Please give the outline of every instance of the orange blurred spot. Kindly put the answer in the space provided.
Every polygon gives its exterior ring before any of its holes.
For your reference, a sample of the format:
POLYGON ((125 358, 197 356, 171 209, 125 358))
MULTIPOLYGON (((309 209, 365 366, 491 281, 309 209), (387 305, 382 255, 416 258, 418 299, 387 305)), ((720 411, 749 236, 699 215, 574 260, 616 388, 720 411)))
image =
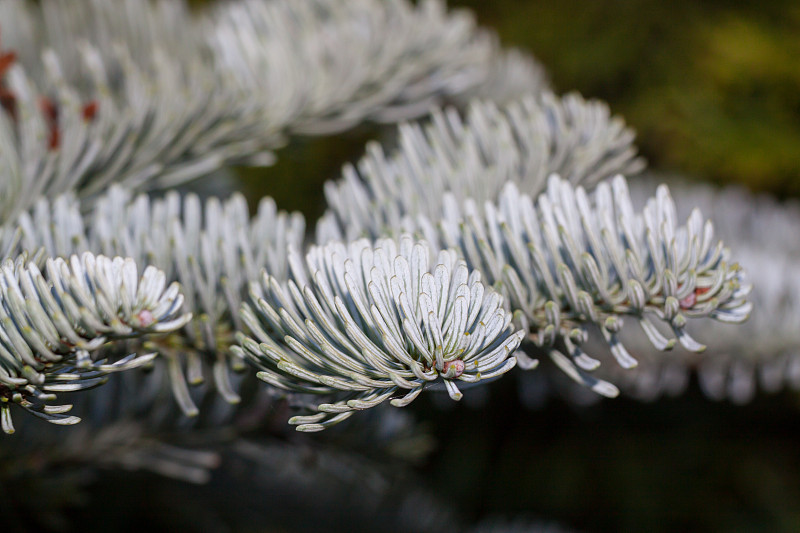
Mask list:
POLYGON ((48 147, 51 150, 55 150, 59 148, 60 144, 60 133, 58 125, 58 108, 52 100, 46 97, 42 97, 39 102, 41 111, 48 123, 49 130, 48 147))
POLYGON ((83 118, 86 122, 90 122, 94 120, 98 109, 98 103, 96 100, 92 100, 84 105, 82 110, 82 114, 83 118))

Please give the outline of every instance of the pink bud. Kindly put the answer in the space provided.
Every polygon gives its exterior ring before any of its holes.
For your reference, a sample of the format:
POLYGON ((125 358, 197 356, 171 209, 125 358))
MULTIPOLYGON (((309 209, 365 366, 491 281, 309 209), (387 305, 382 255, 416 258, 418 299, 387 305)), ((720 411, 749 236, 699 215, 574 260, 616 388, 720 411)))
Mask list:
POLYGON ((697 299, 695 292, 691 292, 691 293, 679 301, 680 307, 683 309, 688 309, 692 308, 695 304, 697 299))
POLYGON ((464 360, 456 359, 451 361, 446 361, 443 366, 443 373, 446 377, 451 378, 456 378, 462 375, 465 369, 465 365, 464 360))
POLYGON ((144 309, 137 314, 137 318, 139 323, 141 327, 146 327, 152 324, 155 320, 152 313, 148 309, 144 309))

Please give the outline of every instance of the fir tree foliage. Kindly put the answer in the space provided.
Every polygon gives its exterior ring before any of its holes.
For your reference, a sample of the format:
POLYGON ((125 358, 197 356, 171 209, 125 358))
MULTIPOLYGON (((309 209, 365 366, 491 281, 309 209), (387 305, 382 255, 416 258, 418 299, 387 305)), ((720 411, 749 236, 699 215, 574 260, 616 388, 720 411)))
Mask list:
POLYGON ((109 343, 147 334, 172 332, 188 323, 192 315, 180 313, 183 298, 176 283, 166 287, 166 275, 154 267, 147 267, 139 279, 135 262, 129 258, 97 256, 87 252, 81 256, 72 256, 69 261, 59 258, 46 260, 44 274, 22 254, 14 261, 9 259, 1 266, 0 295, 0 380, 2 427, 6 433, 14 433, 9 405, 17 404, 34 414, 55 424, 73 424, 81 419, 66 414, 72 405, 51 405, 56 393, 84 390, 103 383, 107 374, 140 366, 152 360, 156 354, 142 355, 131 354, 114 362, 93 359, 92 355, 109 343))
MULTIPOLYGON (((684 389, 661 388, 658 383, 676 382, 668 377, 696 370, 702 390, 709 398, 743 404, 751 401, 759 390, 773 393, 785 388, 800 389, 800 345, 796 327, 800 319, 800 279, 797 275, 798 243, 793 234, 800 223, 800 209, 796 201, 779 202, 769 196, 753 194, 737 187, 721 188, 673 180, 672 190, 680 216, 686 213, 689 205, 695 205, 712 220, 720 236, 731 243, 738 261, 747 272, 759 273, 748 298, 755 310, 747 321, 735 327, 714 321, 703 320, 693 325, 696 332, 714 340, 702 356, 687 354, 671 364, 654 360, 645 365, 646 375, 614 376, 621 384, 654 399, 663 393, 675 395, 684 389)), ((653 187, 658 175, 651 175, 631 186, 633 196, 643 197, 653 187)), ((645 351, 638 337, 631 337, 634 349, 645 351)))
POLYGON ((63 195, 52 200, 40 199, 31 211, 21 214, 18 220, 21 236, 18 247, 22 250, 40 250, 48 256, 66 256, 95 249, 109 255, 120 255, 132 258, 137 264, 153 265, 162 270, 170 282, 180 282, 186 307, 194 317, 185 325, 180 336, 173 336, 170 343, 160 347, 160 353, 170 361, 175 397, 186 414, 196 415, 197 411, 187 386, 185 373, 190 383, 197 384, 203 381, 210 368, 217 390, 232 403, 240 399, 230 383, 229 366, 241 369, 241 360, 230 356, 228 348, 233 342, 233 333, 242 325, 237 316, 250 279, 256 279, 261 268, 268 268, 276 277, 285 278, 288 268, 285 250, 290 246, 303 246, 305 224, 301 215, 278 211, 273 200, 267 197, 261 200, 254 216, 250 216, 246 200, 238 193, 223 201, 213 196, 204 202, 195 194, 182 195, 172 190, 162 198, 152 200, 145 194, 134 195, 129 189, 116 185, 95 200, 87 215, 81 215, 81 202, 72 195, 63 195), (203 359, 212 364, 204 367, 203 359))
POLYGON ((546 94, 512 102, 502 109, 490 103, 473 103, 463 123, 457 111, 434 113, 426 125, 401 125, 399 148, 388 156, 374 143, 357 167, 345 167, 342 179, 325 185, 330 208, 317 227, 317 241, 415 232, 439 249, 453 248, 503 294, 533 339, 567 374, 601 394, 616 397, 619 388, 591 373, 601 364, 581 348, 588 338, 587 325, 600 331, 620 366, 631 369, 637 364, 619 338, 625 314, 636 318, 657 350, 671 350, 676 342, 663 334, 652 320, 664 323, 687 350, 698 352, 706 349, 686 331, 687 319, 709 316, 720 321, 738 323, 747 319, 752 305, 745 300, 750 288, 739 265, 731 260, 729 250, 713 239, 713 225, 695 210, 684 225, 679 227, 674 203, 664 186, 639 214, 632 205, 625 178, 601 181, 616 172, 641 170, 643 164, 632 146, 633 134, 600 103, 588 102, 573 94, 562 100, 546 94), (598 186, 591 197, 584 187, 598 186), (551 173, 564 172, 563 178, 551 173))
MULTIPOLYGON (((93 353, 125 338, 133 348, 153 347, 163 356, 175 398, 186 415, 198 415, 191 387, 213 374, 212 389, 232 404, 242 399, 229 370, 256 369, 267 387, 316 412, 290 419, 300 430, 317 431, 386 401, 405 406, 427 388, 444 388, 454 400, 462 396, 459 386, 498 377, 516 366, 535 367, 532 356, 517 351, 525 337, 574 379, 607 396, 617 395, 617 387, 593 374, 600 362, 581 348, 591 331, 599 331, 622 369, 637 366, 620 339, 624 316, 637 321, 656 350, 669 350, 678 342, 693 352, 705 349, 686 331, 689 319, 705 317, 738 324, 750 314, 746 277, 698 211, 679 226, 674 205, 665 187, 638 213, 630 201, 624 177, 642 170, 631 130, 602 103, 548 93, 545 75, 530 57, 504 50, 464 12, 447 11, 441 2, 305 0, 294 2, 233 1, 194 14, 182 2, 10 1, 0 4, 0 184, 5 283, 2 287, 4 399, 58 423, 74 422, 64 408, 48 406, 53 391, 78 390, 101 383, 106 373, 150 362, 151 355, 96 363, 93 353), (317 226, 317 245, 304 249, 305 223, 299 215, 280 212, 270 198, 263 199, 252 217, 242 195, 202 200, 194 194, 149 195, 235 163, 267 164, 292 135, 322 135, 343 131, 365 121, 394 122, 428 115, 427 120, 398 127, 399 147, 390 151, 371 143, 366 156, 325 187, 329 210, 317 226), (471 101, 465 111, 436 105, 471 101)), ((4 429, 12 428, 4 406, 4 429)))
POLYGON ((686 332, 687 319, 709 317, 724 322, 739 323, 747 319, 753 305, 746 300, 750 287, 739 264, 730 261, 730 253, 713 235, 713 225, 695 209, 684 226, 678 225, 675 208, 667 188, 662 185, 640 214, 633 209, 625 179, 620 176, 599 185, 592 196, 553 175, 546 192, 535 201, 508 183, 497 204, 486 202, 482 209, 471 200, 461 205, 452 196, 445 199, 445 215, 437 224, 421 219, 421 232, 440 246, 458 248, 471 267, 480 270, 509 298, 511 309, 518 310, 521 321, 537 345, 548 348, 562 341, 569 359, 553 349, 548 352, 561 369, 603 395, 616 396, 618 389, 587 374, 599 366, 599 361, 586 354, 580 346, 588 337, 587 325, 599 329, 620 366, 630 369, 638 364, 618 338, 626 315, 636 319, 656 350, 671 350, 677 339, 685 349, 698 352, 706 349, 686 332), (675 338, 667 338, 650 319, 654 318, 668 326, 675 338))
POLYGON ((317 405, 318 414, 291 418, 301 431, 319 431, 351 416, 354 411, 370 408, 390 399, 392 406, 405 407, 429 385, 441 381, 452 399, 461 400, 462 393, 455 382, 474 383, 504 374, 516 365, 514 353, 524 334, 511 326, 511 314, 504 309, 502 297, 481 283, 479 271, 470 271, 453 251, 441 251, 432 265, 430 247, 404 236, 397 240, 379 240, 374 246, 365 240, 310 248, 304 264, 295 252, 290 252, 291 276, 284 284, 266 273, 251 289, 253 302, 242 309, 242 317, 255 337, 240 336, 238 353, 261 367, 258 377, 278 389, 317 394, 345 393, 345 399, 317 405))
POLYGON ((8 222, 43 195, 51 197, 68 192, 91 198, 115 182, 137 191, 172 187, 234 163, 269 164, 291 134, 330 134, 369 120, 390 122, 417 117, 445 99, 482 94, 511 98, 547 85, 540 67, 525 55, 501 51, 493 35, 479 30, 465 12, 448 12, 441 1, 426 1, 416 5, 404 0, 301 0, 290 2, 231 1, 195 15, 182 2, 125 0, 121 2, 5 0, 0 6, 0 51, 14 50, 0 73, 7 113, 0 113, 0 181, 4 190, 0 219, 8 222))
POLYGON ((636 155, 633 132, 620 117, 612 117, 605 103, 585 100, 576 93, 561 97, 546 92, 541 94, 531 93, 502 105, 486 100, 472 101, 464 116, 456 109, 435 110, 425 122, 402 124, 399 128, 399 147, 388 153, 377 143, 368 144, 366 155, 354 166, 345 166, 341 179, 326 183, 325 191, 329 209, 317 226, 317 239, 320 244, 333 239, 377 238, 400 227, 413 228, 414 218, 420 214, 435 219, 442 211, 444 194, 448 193, 462 202, 470 198, 477 202, 496 201, 506 183, 516 183, 522 191, 534 197, 544 190, 548 177, 555 172, 572 183, 590 186, 616 174, 632 175, 644 168, 644 161, 636 155))

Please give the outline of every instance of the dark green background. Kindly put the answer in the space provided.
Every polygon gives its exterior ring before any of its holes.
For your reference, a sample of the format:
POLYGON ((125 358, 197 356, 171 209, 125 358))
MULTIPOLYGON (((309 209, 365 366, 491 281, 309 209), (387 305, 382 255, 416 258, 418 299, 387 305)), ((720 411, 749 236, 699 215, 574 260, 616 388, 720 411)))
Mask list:
POLYGON ((640 145, 654 167, 721 183, 738 182, 759 190, 797 195, 800 191, 800 3, 790 0, 766 1, 740 0, 728 1, 570 0, 543 2, 461 0, 451 3, 475 8, 480 22, 499 31, 503 42, 532 51, 547 67, 558 91, 578 90, 585 95, 604 99, 639 132, 640 145))

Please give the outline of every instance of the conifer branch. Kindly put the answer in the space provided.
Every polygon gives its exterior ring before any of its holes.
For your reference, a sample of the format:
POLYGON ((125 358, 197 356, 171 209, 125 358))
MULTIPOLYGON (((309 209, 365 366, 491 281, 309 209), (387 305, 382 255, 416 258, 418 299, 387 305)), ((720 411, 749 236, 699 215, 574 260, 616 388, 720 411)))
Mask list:
POLYGON ((349 417, 357 410, 368 409, 388 400, 396 408, 410 404, 429 384, 441 383, 454 401, 463 396, 455 382, 474 383, 504 374, 516 364, 513 354, 524 334, 511 328, 511 315, 502 309, 502 296, 483 286, 478 272, 471 271, 451 252, 440 252, 435 265, 429 263, 429 247, 406 236, 397 241, 381 240, 374 247, 365 240, 311 248, 304 263, 295 251, 290 251, 290 280, 284 283, 264 272, 261 282, 252 284, 252 303, 243 306, 242 317, 252 337, 240 334, 235 352, 261 369, 257 376, 277 389, 334 396, 334 402, 316 405, 317 414, 289 419, 301 431, 320 431, 349 417))
POLYGON ((279 212, 271 198, 265 197, 259 204, 256 215, 251 218, 245 198, 238 193, 223 202, 213 196, 203 203, 195 194, 180 195, 173 191, 160 199, 152 200, 144 194, 134 196, 129 190, 114 185, 95 202, 92 211, 86 216, 81 215, 80 203, 74 196, 66 195, 50 201, 42 198, 30 213, 22 213, 18 222, 21 232, 20 247, 24 250, 42 250, 35 256, 65 256, 90 250, 133 258, 139 265, 152 265, 162 270, 169 282, 178 282, 182 285, 186 309, 195 317, 183 328, 181 336, 170 336, 169 343, 158 346, 159 352, 168 359, 172 374, 175 397, 187 414, 196 415, 198 410, 192 399, 185 380, 196 385, 204 380, 203 357, 210 363, 216 389, 229 401, 236 402, 240 399, 230 380, 229 367, 243 369, 241 359, 231 357, 228 347, 234 342, 233 333, 242 326, 237 313, 250 281, 257 279, 260 269, 267 268, 276 278, 285 279, 288 273, 286 251, 289 246, 302 247, 306 226, 301 215, 279 212))
POLYGON ((593 196, 555 176, 549 180, 548 190, 536 200, 520 192, 513 183, 506 185, 497 204, 487 202, 482 209, 471 199, 462 206, 451 196, 446 198, 444 215, 437 224, 420 217, 421 234, 438 246, 456 248, 471 268, 479 269, 508 299, 510 305, 537 345, 549 350, 549 355, 567 374, 604 395, 616 396, 617 388, 590 375, 600 362, 582 351, 590 325, 601 332, 619 365, 627 369, 638 364, 619 339, 624 315, 637 320, 654 348, 669 351, 677 340, 689 351, 706 350, 685 330, 689 319, 708 317, 724 322, 738 323, 746 320, 752 306, 746 299, 750 289, 740 265, 730 262, 730 252, 713 238, 713 226, 695 209, 684 226, 678 225, 674 204, 666 187, 662 186, 640 214, 634 210, 623 176, 600 184, 593 196), (669 339, 650 319, 654 318, 668 326, 675 338, 669 339), (561 341, 568 357, 551 347, 561 341))
POLYGON ((413 219, 420 214, 434 219, 440 215, 444 194, 449 193, 457 200, 496 201, 504 185, 509 182, 516 183, 523 192, 535 198, 545 188, 547 176, 556 172, 571 183, 589 186, 618 173, 637 173, 645 165, 633 145, 634 134, 619 117, 612 117, 607 106, 602 102, 585 100, 575 93, 562 98, 546 93, 542 95, 529 95, 501 107, 490 101, 472 101, 464 117, 455 109, 435 110, 426 122, 403 124, 399 127, 399 147, 387 155, 378 143, 368 144, 367 153, 355 166, 345 166, 340 181, 327 183, 325 189, 329 210, 317 226, 317 239, 319 243, 340 239, 377 238, 400 227, 413 228, 413 219))
MULTIPOLYGON (((30 250, 31 265, 13 267, 21 272, 62 260, 45 258, 92 251, 129 257, 138 265, 154 265, 168 281, 181 281, 193 320, 181 317, 182 332, 158 347, 166 355, 176 397, 187 414, 198 412, 184 378, 197 383, 210 365, 217 390, 231 403, 240 399, 227 371, 245 359, 259 367, 261 378, 279 389, 328 394, 346 399, 316 406, 318 415, 294 419, 302 430, 318 430, 391 397, 395 406, 411 402, 428 382, 441 377, 452 398, 461 397, 453 379, 469 382, 507 371, 518 360, 508 355, 521 340, 508 326, 512 309, 520 324, 566 373, 603 394, 615 396, 617 388, 590 373, 600 364, 581 349, 590 327, 600 331, 623 369, 637 364, 619 339, 623 315, 635 317, 656 349, 671 349, 676 339, 692 351, 705 349, 687 331, 687 317, 741 322, 750 312, 744 275, 697 212, 679 227, 667 189, 661 189, 641 214, 634 213, 623 178, 601 185, 593 198, 574 185, 592 186, 613 174, 641 170, 630 130, 601 103, 540 93, 547 82, 535 63, 513 52, 500 53, 494 38, 475 29, 473 21, 461 13, 448 13, 439 2, 308 0, 282 4, 239 0, 193 17, 182 3, 125 2, 122 11, 105 2, 10 2, 0 5, 2 25, 3 48, 21 49, 19 55, 0 52, 0 219, 18 221, 0 229, 0 251, 6 258, 30 250), (325 188, 331 208, 317 230, 318 242, 416 232, 439 249, 455 249, 469 266, 458 264, 452 252, 441 252, 430 279, 440 282, 446 274, 459 280, 435 314, 445 332, 438 332, 425 314, 408 331, 425 303, 404 310, 390 280, 399 273, 393 257, 376 270, 359 272, 363 255, 399 254, 399 262, 422 261, 418 246, 382 241, 376 249, 362 241, 312 248, 306 263, 284 251, 303 246, 303 219, 281 213, 266 199, 252 220, 243 197, 202 202, 195 196, 133 197, 138 190, 175 185, 233 162, 263 162, 293 134, 317 135, 340 131, 366 120, 389 122, 416 117, 444 100, 460 102, 474 94, 510 98, 528 84, 532 95, 500 105, 476 100, 463 117, 454 109, 433 111, 428 123, 401 125, 399 149, 387 155, 374 143, 357 168, 346 167, 344 179, 325 188), (476 371, 436 342, 464 333, 449 321, 462 306, 477 310, 482 304, 498 315, 498 337, 474 348, 476 371), (471 303, 479 272, 507 298, 506 312, 494 295, 471 303), (263 267, 268 273, 239 318, 244 289, 263 267), (245 325, 262 344, 240 335, 235 358, 227 347, 245 325), (376 301, 366 279, 389 289, 376 301), (666 323, 675 339, 667 337, 650 318, 666 323)), ((13 379, 28 379, 12 364, 13 379)), ((449 349, 468 349, 451 339, 449 349)), ((424 287, 409 297, 423 299, 424 287)))
POLYGON ((299 0, 292 2, 228 2, 194 17, 182 2, 127 1, 120 2, 8 0, 0 5, 1 50, 14 50, 11 63, 2 69, 3 105, 0 109, 0 180, 8 190, 0 209, 0 220, 10 220, 44 194, 50 197, 72 191, 83 197, 97 195, 114 182, 136 190, 171 187, 233 163, 268 164, 290 134, 330 134, 369 120, 392 122, 418 116, 447 99, 497 91, 501 97, 514 96, 519 89, 538 91, 546 85, 540 68, 519 54, 502 52, 494 37, 477 29, 472 19, 463 12, 448 13, 442 2, 428 1, 415 5, 403 0, 299 0))
MULTIPOLYGON (((690 374, 696 371, 702 391, 712 399, 721 400, 726 399, 738 404, 749 402, 760 389, 766 392, 775 392, 784 388, 800 389, 800 337, 797 332, 797 325, 800 321, 800 279, 797 275, 800 247, 794 235, 800 223, 800 206, 795 202, 778 202, 766 196, 758 196, 739 188, 730 187, 722 189, 671 179, 670 184, 680 216, 688 214, 687 206, 696 204, 713 222, 719 234, 731 243, 738 261, 747 272, 757 273, 758 279, 749 296, 753 309, 750 317, 745 323, 734 326, 705 319, 689 325, 692 331, 714 340, 702 354, 678 353, 666 360, 647 355, 647 340, 639 335, 628 335, 626 342, 632 350, 643 355, 640 366, 631 373, 611 372, 605 374, 625 391, 638 398, 655 399, 663 395, 675 396, 682 393, 688 384, 690 374)), ((632 186, 632 195, 641 199, 654 187, 653 176, 632 186)))
POLYGON ((6 433, 13 433, 10 406, 15 403, 37 416, 56 424, 75 424, 81 419, 66 414, 72 405, 51 405, 56 393, 78 391, 102 384, 107 374, 140 366, 152 360, 155 354, 139 356, 132 354, 113 363, 93 359, 92 354, 109 342, 173 331, 184 326, 191 318, 190 314, 179 314, 183 299, 176 282, 167 287, 164 273, 153 267, 147 267, 139 279, 133 259, 111 258, 84 253, 81 257, 73 256, 69 261, 59 258, 46 260, 44 274, 23 255, 12 261, 7 259, 0 269, 0 391, 2 427, 6 433))

